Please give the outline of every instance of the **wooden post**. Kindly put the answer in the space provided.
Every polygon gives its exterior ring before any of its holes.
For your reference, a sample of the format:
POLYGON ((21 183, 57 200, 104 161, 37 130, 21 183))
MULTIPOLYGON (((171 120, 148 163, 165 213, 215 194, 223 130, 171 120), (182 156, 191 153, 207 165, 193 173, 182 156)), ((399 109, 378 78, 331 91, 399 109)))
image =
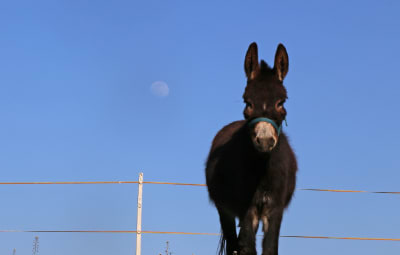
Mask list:
POLYGON ((136 255, 141 255, 141 232, 142 212, 142 198, 143 178, 143 173, 140 173, 139 176, 138 192, 137 209, 137 225, 136 232, 137 230, 136 241, 136 255))

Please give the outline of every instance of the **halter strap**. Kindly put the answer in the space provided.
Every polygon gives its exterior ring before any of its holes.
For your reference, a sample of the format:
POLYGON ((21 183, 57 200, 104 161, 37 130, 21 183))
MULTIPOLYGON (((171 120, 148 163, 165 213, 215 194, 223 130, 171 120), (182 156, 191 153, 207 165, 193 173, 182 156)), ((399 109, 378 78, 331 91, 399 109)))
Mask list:
POLYGON ((264 117, 261 117, 253 119, 247 124, 250 126, 254 126, 256 123, 261 122, 267 122, 271 124, 275 129, 278 134, 278 136, 280 135, 282 127, 282 125, 278 126, 275 121, 274 121, 271 119, 264 117))

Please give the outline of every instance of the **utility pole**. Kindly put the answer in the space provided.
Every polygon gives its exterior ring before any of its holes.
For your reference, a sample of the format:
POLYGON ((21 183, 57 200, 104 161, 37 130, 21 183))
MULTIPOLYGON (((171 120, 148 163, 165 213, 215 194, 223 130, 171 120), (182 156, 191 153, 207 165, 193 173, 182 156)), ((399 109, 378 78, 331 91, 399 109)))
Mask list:
POLYGON ((143 177, 143 173, 140 173, 139 175, 138 190, 137 209, 137 215, 136 242, 136 255, 141 255, 141 239, 142 213, 142 201, 143 177))
POLYGON ((37 255, 39 252, 39 238, 37 235, 34 240, 33 245, 32 253, 33 255, 37 255))

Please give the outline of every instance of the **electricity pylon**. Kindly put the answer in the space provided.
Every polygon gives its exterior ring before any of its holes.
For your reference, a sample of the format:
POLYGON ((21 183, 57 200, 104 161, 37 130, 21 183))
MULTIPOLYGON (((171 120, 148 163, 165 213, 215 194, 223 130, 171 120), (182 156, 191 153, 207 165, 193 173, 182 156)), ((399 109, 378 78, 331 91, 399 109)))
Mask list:
POLYGON ((33 245, 32 253, 33 255, 37 255, 39 252, 39 238, 37 235, 34 240, 33 245))

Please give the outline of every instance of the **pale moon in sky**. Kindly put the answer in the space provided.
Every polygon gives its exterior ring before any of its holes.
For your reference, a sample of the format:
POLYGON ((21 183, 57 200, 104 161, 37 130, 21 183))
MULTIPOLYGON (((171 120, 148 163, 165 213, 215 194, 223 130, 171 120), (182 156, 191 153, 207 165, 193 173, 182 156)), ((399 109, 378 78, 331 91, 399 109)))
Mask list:
POLYGON ((152 94, 158 97, 164 97, 168 96, 169 92, 169 88, 166 82, 162 81, 156 81, 151 84, 151 88, 150 89, 152 94))

